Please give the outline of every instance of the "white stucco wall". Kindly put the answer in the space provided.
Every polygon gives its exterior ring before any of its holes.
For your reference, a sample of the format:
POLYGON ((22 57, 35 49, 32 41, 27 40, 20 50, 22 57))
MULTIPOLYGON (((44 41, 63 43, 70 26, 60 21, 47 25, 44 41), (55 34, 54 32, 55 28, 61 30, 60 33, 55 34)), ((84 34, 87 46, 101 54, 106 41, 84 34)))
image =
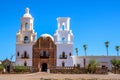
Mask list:
POLYGON ((24 65, 25 60, 27 62, 27 66, 32 66, 32 44, 17 44, 16 47, 16 53, 20 52, 19 53, 19 56, 16 55, 16 60, 15 64, 18 65, 24 65), (24 56, 24 54, 25 50, 29 56, 29 58, 27 59, 23 59, 21 58, 23 54, 24 56))
POLYGON ((120 59, 120 56, 73 56, 73 64, 75 65, 80 64, 80 67, 84 67, 84 59, 86 59, 86 66, 89 64, 90 60, 95 60, 95 61, 100 63, 102 65, 100 66, 105 65, 106 65, 110 71, 112 69, 112 65, 110 61, 113 59, 120 59))
POLYGON ((15 65, 19 65, 24 66, 24 62, 26 61, 27 62, 27 66, 32 66, 32 59, 17 59, 15 65))
POLYGON ((73 45, 71 44, 57 44, 57 66, 62 66, 62 65, 63 60, 65 62, 65 66, 73 66, 73 62, 72 58, 69 54, 71 53, 72 56, 73 52, 73 45), (67 55, 67 59, 60 59, 60 55, 62 55, 62 52, 65 52, 65 55, 67 55))

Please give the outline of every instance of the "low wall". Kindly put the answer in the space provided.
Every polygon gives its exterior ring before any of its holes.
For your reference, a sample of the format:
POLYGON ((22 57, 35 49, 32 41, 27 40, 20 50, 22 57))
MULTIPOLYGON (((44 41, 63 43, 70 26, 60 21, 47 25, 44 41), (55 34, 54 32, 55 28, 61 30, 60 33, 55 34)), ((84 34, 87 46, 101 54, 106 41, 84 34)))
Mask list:
POLYGON ((94 69, 94 71, 92 70, 91 72, 89 69, 85 68, 71 67, 58 67, 50 69, 50 73, 55 73, 68 74, 89 74, 87 73, 92 74, 107 74, 109 72, 107 71, 109 70, 100 68, 94 69))

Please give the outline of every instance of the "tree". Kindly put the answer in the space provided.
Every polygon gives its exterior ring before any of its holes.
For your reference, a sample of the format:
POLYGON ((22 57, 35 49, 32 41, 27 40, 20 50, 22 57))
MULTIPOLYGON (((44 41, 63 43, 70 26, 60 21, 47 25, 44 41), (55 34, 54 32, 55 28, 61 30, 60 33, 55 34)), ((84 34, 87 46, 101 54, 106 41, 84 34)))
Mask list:
POLYGON ((117 56, 119 56, 119 46, 115 46, 115 48, 117 52, 117 56))
POLYGON ((83 46, 85 53, 85 57, 86 55, 87 45, 85 43, 83 46))
POLYGON ((0 65, 0 72, 2 72, 4 68, 4 67, 1 63, 0 65))
POLYGON ((90 73, 95 73, 95 72, 99 65, 99 63, 94 60, 90 60, 89 62, 88 69, 90 73))
POLYGON ((120 66, 120 60, 116 60, 116 64, 117 70, 120 66))
POLYGON ((107 41, 106 40, 105 44, 107 51, 107 55, 108 57, 108 52, 109 42, 107 41))
POLYGON ((116 59, 112 59, 111 62, 114 67, 115 67, 116 63, 116 59))
POLYGON ((78 48, 75 48, 75 50, 78 57, 78 48))
POLYGON ((119 71, 120 65, 120 60, 113 59, 112 58, 111 63, 113 66, 115 70, 115 73, 117 73, 118 69, 119 71))

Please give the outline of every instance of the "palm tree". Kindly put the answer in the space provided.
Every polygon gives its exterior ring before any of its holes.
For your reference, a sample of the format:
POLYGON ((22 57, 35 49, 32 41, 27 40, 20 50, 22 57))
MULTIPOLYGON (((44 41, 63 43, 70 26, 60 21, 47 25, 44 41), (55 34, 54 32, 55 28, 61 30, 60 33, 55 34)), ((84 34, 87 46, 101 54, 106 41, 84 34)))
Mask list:
POLYGON ((83 46, 85 53, 85 57, 86 55, 87 45, 85 43, 83 46))
POLYGON ((119 56, 119 46, 115 46, 115 48, 117 52, 117 56, 119 56))
POLYGON ((105 44, 107 51, 107 55, 108 57, 108 52, 109 42, 107 41, 106 40, 105 44))
POLYGON ((78 48, 75 48, 75 50, 78 57, 78 48))

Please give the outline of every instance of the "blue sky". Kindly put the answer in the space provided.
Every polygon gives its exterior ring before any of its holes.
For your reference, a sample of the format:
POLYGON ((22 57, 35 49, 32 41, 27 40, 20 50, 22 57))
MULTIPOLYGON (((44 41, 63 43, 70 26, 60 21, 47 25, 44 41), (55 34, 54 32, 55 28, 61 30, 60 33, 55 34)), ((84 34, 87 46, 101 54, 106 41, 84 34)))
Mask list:
POLYGON ((0 60, 4 60, 6 58, 10 58, 11 55, 16 53, 15 52, 16 34, 18 31, 20 27, 20 19, 23 15, 27 6, 28 8, 29 6, 31 15, 34 17, 34 28, 37 33, 37 37, 39 38, 41 34, 46 33, 48 33, 52 35, 54 34, 57 28, 57 23, 56 18, 59 17, 71 17, 71 22, 70 27, 74 34, 74 48, 79 48, 79 55, 84 55, 83 44, 87 44, 88 48, 87 51, 87 55, 106 55, 106 50, 104 42, 107 41, 111 42, 110 43, 109 48, 109 55, 116 55, 115 47, 116 45, 120 46, 120 1, 118 0, 2 0, 0 3, 0 28, 1 26, 0 33, 0 60))

